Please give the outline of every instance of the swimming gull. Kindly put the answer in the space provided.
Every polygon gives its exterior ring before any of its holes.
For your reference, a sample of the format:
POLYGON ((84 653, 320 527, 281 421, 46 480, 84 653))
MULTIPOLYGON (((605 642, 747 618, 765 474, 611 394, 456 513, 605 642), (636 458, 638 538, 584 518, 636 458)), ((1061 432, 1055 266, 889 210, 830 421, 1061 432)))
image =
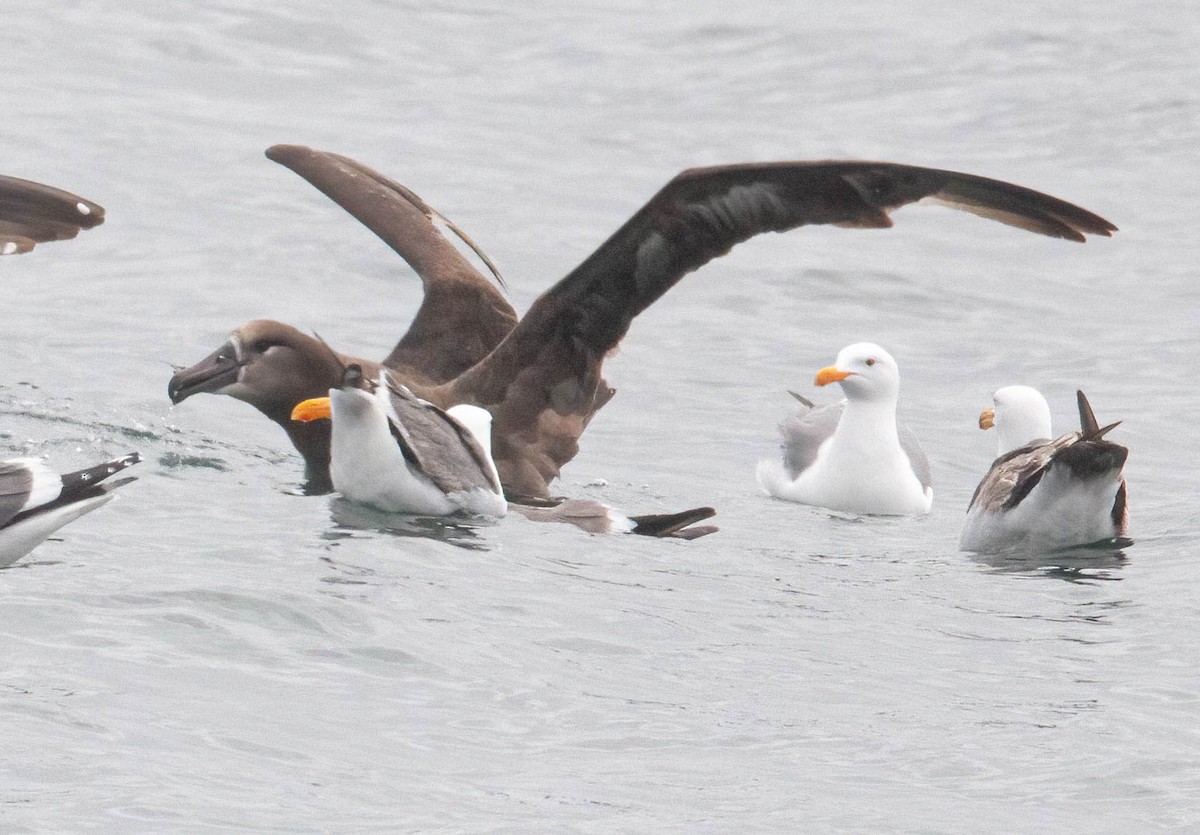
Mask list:
POLYGON ((970 551, 1045 550, 1110 541, 1124 536, 1127 524, 1127 486, 1122 472, 1129 450, 1103 437, 1120 423, 1100 427, 1084 392, 1076 391, 1081 429, 1050 441, 1049 407, 1038 391, 1022 386, 999 389, 994 396, 995 408, 982 413, 979 426, 986 428, 993 423, 1001 435, 1000 454, 978 486, 972 498, 960 538, 960 549, 970 551))
MULTIPOLYGON (((331 389, 327 397, 303 401, 293 409, 292 419, 303 423, 325 418, 331 419, 331 472, 334 488, 348 499, 391 512, 438 516, 460 513, 478 516, 503 517, 508 508, 490 452, 490 413, 476 406, 461 404, 444 411, 414 395, 384 367, 375 381, 364 378, 361 367, 353 363, 344 368, 342 387, 331 389)), ((662 537, 693 539, 715 531, 716 527, 693 524, 714 514, 711 508, 699 508, 679 513, 629 517, 595 500, 573 499, 560 502, 547 501, 534 506, 510 505, 532 521, 566 522, 593 533, 625 532, 662 537)))
POLYGON ((928 513, 933 499, 928 461, 910 431, 898 429, 896 413, 899 390, 899 368, 893 356, 874 343, 855 343, 839 351, 835 364, 819 370, 815 382, 818 386, 839 382, 846 397, 840 403, 817 407, 802 399, 801 409, 779 427, 783 436, 783 461, 760 461, 757 472, 759 482, 776 498, 848 512, 875 515, 911 515, 928 513))

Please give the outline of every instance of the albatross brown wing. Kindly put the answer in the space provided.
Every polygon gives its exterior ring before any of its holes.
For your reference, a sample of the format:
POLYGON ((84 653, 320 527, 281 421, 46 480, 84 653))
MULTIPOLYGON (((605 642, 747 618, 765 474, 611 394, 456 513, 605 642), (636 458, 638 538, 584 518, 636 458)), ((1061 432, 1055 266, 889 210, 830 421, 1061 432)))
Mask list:
POLYGON ((376 234, 414 269, 423 282, 424 300, 406 333, 383 362, 410 380, 437 383, 451 379, 483 358, 511 331, 518 318, 498 286, 482 275, 441 233, 434 221, 444 223, 477 253, 499 279, 499 274, 483 252, 461 231, 409 189, 348 157, 294 145, 277 145, 267 149, 266 156, 299 174, 376 234))
POLYGON ((1116 228, 1103 218, 1057 198, 1008 183, 967 174, 887 163, 829 161, 751 164, 687 170, 676 177, 579 266, 540 297, 499 347, 475 366, 430 395, 440 403, 474 402, 493 413, 493 455, 509 494, 546 495, 549 483, 577 451, 577 440, 592 415, 612 394, 599 375, 604 355, 618 344, 634 318, 684 276, 756 234, 818 224, 873 228, 891 227, 890 211, 912 202, 935 201, 1045 235, 1083 241, 1085 234, 1110 235, 1116 228))
POLYGON ((0 255, 27 252, 38 243, 75 238, 81 229, 88 229, 103 223, 105 210, 96 203, 66 191, 31 181, 0 175, 0 255))

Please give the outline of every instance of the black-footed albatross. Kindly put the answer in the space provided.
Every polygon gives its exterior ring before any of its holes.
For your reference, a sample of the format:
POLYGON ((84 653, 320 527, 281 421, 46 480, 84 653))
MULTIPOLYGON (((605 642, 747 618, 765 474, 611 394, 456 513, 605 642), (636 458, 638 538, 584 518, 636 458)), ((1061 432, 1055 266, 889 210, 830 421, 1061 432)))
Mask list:
POLYGON ((92 228, 104 222, 104 209, 96 203, 63 190, 35 182, 8 176, 0 175, 0 255, 18 254, 30 251, 38 243, 75 238, 80 230, 92 228))
MULTIPOLYGON (((846 161, 752 163, 685 170, 669 182, 591 255, 538 298, 520 321, 495 285, 478 273, 432 222, 442 218, 408 189, 349 158, 297 146, 270 147, 267 156, 300 174, 372 230, 408 262, 422 280, 426 296, 409 329, 383 362, 418 396, 444 409, 462 403, 477 405, 492 413, 492 453, 509 500, 548 497, 550 483, 577 452, 579 437, 593 416, 615 393, 602 378, 602 359, 622 340, 634 317, 690 272, 757 234, 818 223, 863 228, 890 228, 890 211, 913 202, 941 203, 1047 236, 1082 242, 1087 234, 1110 235, 1117 228, 1101 217, 1060 199, 1009 183, 962 173, 890 163, 846 161)), ((329 490, 329 427, 323 420, 300 425, 289 420, 292 408, 300 401, 323 396, 341 380, 338 364, 358 363, 366 376, 377 375, 377 364, 341 354, 334 359, 318 340, 275 320, 257 320, 240 325, 211 356, 174 374, 167 389, 174 404, 200 392, 225 394, 248 402, 283 427, 305 459, 310 490, 329 490)))

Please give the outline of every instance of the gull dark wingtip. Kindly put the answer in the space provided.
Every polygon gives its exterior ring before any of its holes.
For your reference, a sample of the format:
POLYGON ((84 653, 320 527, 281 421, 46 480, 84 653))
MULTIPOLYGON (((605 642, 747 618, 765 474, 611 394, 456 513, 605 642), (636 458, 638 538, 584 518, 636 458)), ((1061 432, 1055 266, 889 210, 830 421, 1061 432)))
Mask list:
POLYGON ((1081 430, 1082 436, 1086 439, 1095 438, 1100 430, 1099 425, 1089 401, 1082 390, 1077 390, 1077 401, 1079 413, 1081 430))

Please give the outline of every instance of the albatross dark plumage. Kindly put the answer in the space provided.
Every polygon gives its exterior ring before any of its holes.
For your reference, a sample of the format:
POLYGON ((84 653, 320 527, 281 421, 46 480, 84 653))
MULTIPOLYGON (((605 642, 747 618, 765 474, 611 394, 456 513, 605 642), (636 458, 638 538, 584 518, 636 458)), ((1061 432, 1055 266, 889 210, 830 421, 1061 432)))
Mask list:
POLYGON ((81 230, 92 228, 104 222, 104 209, 96 203, 66 191, 32 181, 0 175, 0 255, 18 254, 30 251, 38 243, 75 238, 81 230))
MULTIPOLYGON (((930 202, 951 206, 1039 234, 1076 241, 1090 234, 1109 236, 1117 228, 1099 216, 1057 198, 1005 182, 943 170, 876 162, 787 162, 732 165, 687 170, 675 177, 582 263, 540 296, 520 321, 497 287, 477 272, 433 224, 438 215, 405 187, 346 157, 285 144, 268 149, 268 157, 296 171, 376 233, 411 265, 423 282, 425 298, 410 328, 383 362, 416 395, 444 409, 462 403, 478 405, 492 413, 492 453, 509 499, 548 497, 550 484, 577 452, 579 438, 593 416, 614 394, 602 376, 603 359, 618 345, 634 318, 687 274, 757 234, 817 223, 864 228, 890 228, 890 212, 909 203, 930 202)), ((237 327, 226 343, 206 359, 173 375, 168 393, 175 404, 199 392, 226 394, 248 402, 285 428, 305 460, 311 489, 329 489, 329 429, 321 422, 306 424, 303 437, 288 427, 291 408, 302 400, 320 396, 340 382, 317 341, 282 323, 260 320, 237 327)), ((343 355, 341 360, 360 363, 368 376, 375 364, 343 355)))

